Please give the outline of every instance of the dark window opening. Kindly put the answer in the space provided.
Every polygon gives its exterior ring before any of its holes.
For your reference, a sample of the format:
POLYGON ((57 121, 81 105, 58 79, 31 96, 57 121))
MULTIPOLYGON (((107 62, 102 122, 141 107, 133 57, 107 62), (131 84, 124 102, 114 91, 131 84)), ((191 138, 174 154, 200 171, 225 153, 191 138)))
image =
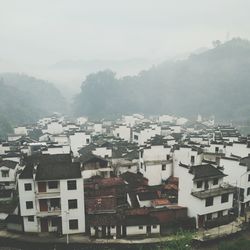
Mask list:
POLYGON ((214 205, 213 204, 213 197, 208 197, 207 199, 206 197, 205 205, 206 207, 214 205))
POLYGON ((29 191, 32 190, 32 187, 31 183, 25 183, 24 185, 25 191, 29 191))
POLYGON ((76 181, 74 180, 70 180, 72 181, 67 181, 67 186, 68 190, 76 190, 76 181))

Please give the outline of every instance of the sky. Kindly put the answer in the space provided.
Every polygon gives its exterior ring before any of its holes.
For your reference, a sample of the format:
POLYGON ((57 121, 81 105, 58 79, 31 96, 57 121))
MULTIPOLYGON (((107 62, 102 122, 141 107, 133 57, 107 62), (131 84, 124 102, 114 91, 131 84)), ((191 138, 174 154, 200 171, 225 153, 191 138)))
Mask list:
MULTIPOLYGON (((18 71, 54 81, 58 84, 72 84, 73 80, 79 82, 92 70, 91 66, 87 71, 71 70, 60 79, 61 71, 53 72, 51 66, 63 61, 89 61, 102 60, 104 64, 106 60, 118 61, 138 59, 144 59, 148 62, 138 66, 138 70, 143 67, 156 62, 191 52, 202 47, 210 47, 212 41, 217 39, 224 41, 233 37, 239 37, 250 39, 250 31, 249 27, 250 19, 249 11, 250 7, 250 0, 108 0, 0 0, 0 72, 7 71, 18 71)), ((136 73, 128 67, 128 71, 124 70, 124 74, 136 73)), ((99 68, 93 67, 94 71, 99 68)))

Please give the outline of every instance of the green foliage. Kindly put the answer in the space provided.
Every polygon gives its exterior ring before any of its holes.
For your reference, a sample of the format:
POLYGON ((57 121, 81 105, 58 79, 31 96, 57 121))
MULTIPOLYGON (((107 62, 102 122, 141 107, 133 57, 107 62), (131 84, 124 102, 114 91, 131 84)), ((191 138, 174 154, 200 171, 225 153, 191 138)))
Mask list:
POLYGON ((191 242, 192 244, 192 233, 187 231, 179 231, 178 233, 174 235, 173 240, 163 243, 160 247, 160 249, 167 250, 187 250, 192 249, 191 242))
POLYGON ((250 240, 249 240, 242 238, 240 239, 239 239, 233 242, 224 242, 219 245, 218 250, 249 250, 250 246, 250 240))
POLYGON ((143 72, 136 76, 117 79, 112 71, 104 71, 89 75, 82 85, 82 89, 80 94, 76 96, 74 103, 74 114, 101 117, 109 115, 117 115, 129 113, 139 112, 147 114, 160 114, 167 113, 188 116, 195 116, 199 113, 203 115, 215 115, 217 119, 230 120, 242 120, 249 119, 250 115, 250 100, 248 96, 250 91, 250 42, 245 40, 238 39, 234 39, 223 44, 218 44, 212 49, 197 55, 191 55, 187 60, 179 61, 169 61, 143 72))
POLYGON ((47 82, 30 77, 25 75, 15 74, 0 74, 0 137, 4 136, 8 133, 12 131, 12 127, 16 125, 29 123, 35 121, 41 116, 50 114, 55 111, 62 112, 66 112, 66 103, 64 99, 61 95, 59 91, 51 84, 47 82))

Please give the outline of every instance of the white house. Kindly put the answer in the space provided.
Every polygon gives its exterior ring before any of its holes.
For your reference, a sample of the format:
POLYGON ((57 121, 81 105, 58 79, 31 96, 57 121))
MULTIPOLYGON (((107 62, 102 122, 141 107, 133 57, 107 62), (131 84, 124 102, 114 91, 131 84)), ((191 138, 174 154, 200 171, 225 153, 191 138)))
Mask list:
POLYGON ((125 125, 119 125, 115 126, 115 127, 113 131, 113 135, 116 137, 118 137, 124 140, 129 142, 131 139, 131 128, 125 125))
POLYGON ((2 160, 4 161, 0 161, 0 190, 1 188, 6 189, 12 189, 14 190, 16 186, 16 173, 19 166, 19 165, 17 162, 9 160, 2 160))
POLYGON ((173 173, 173 165, 172 158, 171 147, 166 146, 162 145, 152 145, 146 147, 146 146, 140 150, 139 157, 139 170, 143 175, 144 177, 148 179, 148 185, 152 186, 153 185, 158 185, 162 184, 162 182, 168 179, 173 173))
POLYGON ((91 143, 91 136, 85 132, 83 131, 75 131, 75 132, 70 134, 69 136, 69 140, 70 146, 74 156, 78 156, 78 150, 79 150, 83 147, 91 143))
POLYGON ((238 199, 240 207, 240 210, 241 214, 244 214, 245 208, 250 206, 250 155, 247 156, 240 159, 229 157, 222 157, 220 160, 220 166, 225 170, 223 170, 226 175, 225 179, 229 184, 237 187, 240 194, 240 196, 238 199))
POLYGON ((203 227, 207 227, 211 221, 220 223, 222 219, 229 219, 229 211, 233 206, 233 195, 235 188, 228 184, 223 183, 225 174, 217 168, 211 165, 207 164, 203 165, 189 166, 182 164, 180 164, 178 168, 179 178, 179 184, 178 203, 180 206, 184 206, 188 207, 188 216, 195 217, 196 221, 196 225, 198 228, 203 227))
POLYGON ((84 191, 83 180, 81 175, 80 166, 78 163, 71 163, 67 162, 63 163, 53 163, 41 163, 35 167, 26 166, 20 175, 18 180, 19 194, 20 212, 23 219, 24 232, 53 232, 57 231, 63 234, 68 234, 81 233, 85 232, 84 191))

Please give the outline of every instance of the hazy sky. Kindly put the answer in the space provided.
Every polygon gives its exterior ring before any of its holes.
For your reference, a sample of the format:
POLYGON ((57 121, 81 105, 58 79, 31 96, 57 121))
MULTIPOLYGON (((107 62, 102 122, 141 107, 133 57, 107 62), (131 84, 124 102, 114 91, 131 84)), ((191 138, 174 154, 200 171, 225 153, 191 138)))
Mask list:
POLYGON ((250 37, 249 21, 250 0, 244 0, 123 0, 13 0, 0 0, 0 58, 14 62, 31 63, 53 63, 57 61, 68 59, 116 59, 139 58, 151 58, 169 56, 190 51, 197 48, 210 45, 212 40, 218 39, 225 40, 228 33, 231 37, 240 36, 246 39, 250 37))

